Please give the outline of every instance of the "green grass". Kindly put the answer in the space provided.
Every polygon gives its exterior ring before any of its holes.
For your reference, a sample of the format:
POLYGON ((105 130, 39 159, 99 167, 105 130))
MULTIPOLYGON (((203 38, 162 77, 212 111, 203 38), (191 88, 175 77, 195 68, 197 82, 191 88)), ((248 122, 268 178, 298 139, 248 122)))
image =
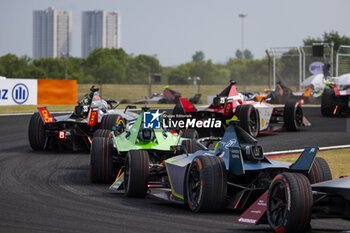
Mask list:
MULTIPOLYGON (((102 92, 103 98, 116 99, 120 100, 127 99, 133 101, 141 99, 148 95, 148 85, 141 85, 119 84, 104 84, 100 89, 100 93, 102 92)), ((207 96, 219 94, 218 93, 226 87, 226 85, 201 85, 200 88, 201 98, 203 103, 207 103, 207 96)), ((182 97, 191 98, 194 94, 193 85, 173 85, 168 87, 182 94, 182 97)), ((263 92, 266 86, 246 86, 246 87, 237 85, 237 89, 242 91, 245 89, 251 92, 263 92)), ((78 84, 78 99, 82 98, 85 93, 91 88, 91 84, 78 84)), ((152 85, 152 93, 162 93, 166 85, 157 85, 152 85)))
MULTIPOLYGON (((105 99, 115 99, 119 100, 126 99, 133 101, 141 99, 148 95, 148 85, 141 85, 119 84, 105 84, 100 87, 100 92, 105 99)), ((20 113, 35 112, 37 107, 33 105, 16 105, 12 106, 0 106, 0 113, 20 113)), ((221 91, 227 85, 200 85, 200 93, 202 93, 201 99, 204 105, 207 103, 207 96, 215 95, 221 91)), ((170 88, 181 93, 182 97, 191 98, 194 94, 193 89, 193 85, 174 85, 169 87, 170 88)), ((74 107, 73 105, 50 105, 46 107, 51 111, 73 111, 74 107)), ((92 84, 78 84, 78 99, 81 99, 89 90, 92 84)), ((253 92, 262 92, 266 86, 245 86, 247 87, 237 85, 238 89, 242 91, 245 89, 253 92)), ((166 85, 157 85, 152 85, 152 93, 162 93, 166 85)), ((154 108, 158 107, 173 107, 173 105, 151 105, 149 106, 154 108)), ((142 105, 137 105, 138 108, 142 107, 142 105)), ((125 105, 120 106, 124 107, 125 105)))
MULTIPOLYGON (((324 158, 328 163, 330 167, 332 173, 333 179, 335 179, 345 175, 350 176, 350 167, 348 162, 346 162, 350 160, 350 149, 341 149, 337 150, 332 150, 320 152, 318 152, 317 156, 320 157, 324 158)), ((275 159, 281 161, 292 163, 295 162, 298 157, 297 155, 290 155, 292 156, 288 156, 275 159)))

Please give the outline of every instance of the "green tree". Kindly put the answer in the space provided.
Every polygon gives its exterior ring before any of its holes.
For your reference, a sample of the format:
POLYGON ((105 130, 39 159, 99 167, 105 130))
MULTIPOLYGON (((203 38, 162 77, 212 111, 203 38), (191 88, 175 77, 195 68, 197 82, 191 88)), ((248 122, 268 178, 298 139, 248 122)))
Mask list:
POLYGON ((139 84, 144 83, 148 83, 148 73, 160 73, 162 72, 162 68, 157 58, 156 58, 152 56, 144 55, 140 55, 133 58, 129 58, 129 61, 127 69, 127 76, 128 78, 127 83, 139 84))
POLYGON ((250 50, 246 49, 243 51, 242 51, 238 49, 237 49, 235 53, 236 58, 239 59, 244 59, 242 58, 249 59, 253 59, 253 55, 250 50))
POLYGON ((188 76, 189 78, 190 76, 189 68, 188 64, 183 64, 179 66, 172 69, 170 72, 168 76, 168 83, 171 84, 180 84, 184 85, 189 84, 188 76))
POLYGON ((128 56, 123 49, 114 49, 116 48, 108 49, 96 49, 90 53, 83 65, 85 73, 85 75, 89 75, 93 76, 95 80, 103 81, 101 82, 105 83, 121 83, 125 82, 126 76, 126 69, 128 61, 128 56))
POLYGON ((308 38, 303 40, 304 45, 312 45, 313 43, 317 43, 322 42, 329 43, 334 42, 334 50, 337 51, 340 45, 350 45, 350 37, 344 36, 346 35, 340 36, 339 33, 336 31, 332 31, 330 32, 326 32, 321 36, 323 37, 314 38, 308 37, 308 38))
POLYGON ((236 58, 238 59, 242 59, 243 58, 243 54, 241 50, 237 49, 235 53, 236 58))
POLYGON ((203 52, 201 51, 196 51, 194 55, 192 57, 192 61, 195 62, 200 62, 204 60, 205 56, 203 52))
POLYGON ((252 60, 253 59, 253 55, 250 50, 246 49, 245 49, 243 53, 245 59, 249 59, 252 60))
POLYGON ((24 56, 20 58, 19 58, 15 55, 10 53, 0 57, 0 65, 3 67, 0 75, 9 78, 24 78, 26 72, 28 68, 31 61, 30 57, 24 56))

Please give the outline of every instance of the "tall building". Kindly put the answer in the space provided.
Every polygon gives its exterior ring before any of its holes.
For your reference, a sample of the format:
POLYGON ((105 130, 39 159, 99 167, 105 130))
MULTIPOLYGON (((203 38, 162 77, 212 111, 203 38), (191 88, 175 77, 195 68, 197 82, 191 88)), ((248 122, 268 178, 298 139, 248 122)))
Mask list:
POLYGON ((72 11, 59 11, 51 7, 45 10, 33 11, 33 58, 36 59, 50 57, 62 57, 69 56, 72 51, 72 11))
POLYGON ((120 13, 116 11, 99 11, 87 11, 82 13, 82 57, 86 58, 91 51, 97 48, 120 48, 120 13))

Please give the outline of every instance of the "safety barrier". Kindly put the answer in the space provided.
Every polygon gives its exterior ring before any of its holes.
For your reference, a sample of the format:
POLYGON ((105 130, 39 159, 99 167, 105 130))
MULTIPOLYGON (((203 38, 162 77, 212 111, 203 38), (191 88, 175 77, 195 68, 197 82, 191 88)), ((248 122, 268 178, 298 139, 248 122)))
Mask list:
POLYGON ((4 79, 0 79, 0 105, 72 105, 76 104, 77 98, 77 84, 76 80, 68 80, 42 79, 38 80, 34 79, 4 79))

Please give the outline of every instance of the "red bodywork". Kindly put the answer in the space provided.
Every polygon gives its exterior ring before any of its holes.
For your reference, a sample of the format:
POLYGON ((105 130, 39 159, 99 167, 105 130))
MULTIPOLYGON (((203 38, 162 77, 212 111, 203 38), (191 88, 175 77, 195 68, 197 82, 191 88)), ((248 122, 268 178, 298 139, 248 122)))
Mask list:
POLYGON ((46 108, 47 107, 38 107, 38 109, 42 118, 43 122, 46 123, 51 123, 55 122, 55 119, 54 118, 46 108))
MULTIPOLYGON (((253 101, 244 101, 239 94, 234 83, 231 83, 230 86, 226 87, 223 91, 218 94, 217 97, 220 97, 227 98, 224 105, 216 105, 212 104, 202 110, 206 111, 218 113, 221 113, 226 116, 230 116, 234 111, 232 111, 238 107, 236 106, 243 105, 253 105, 257 102, 253 101)), ((189 101, 184 98, 179 99, 185 111, 190 113, 191 112, 195 112, 196 110, 189 101)))

